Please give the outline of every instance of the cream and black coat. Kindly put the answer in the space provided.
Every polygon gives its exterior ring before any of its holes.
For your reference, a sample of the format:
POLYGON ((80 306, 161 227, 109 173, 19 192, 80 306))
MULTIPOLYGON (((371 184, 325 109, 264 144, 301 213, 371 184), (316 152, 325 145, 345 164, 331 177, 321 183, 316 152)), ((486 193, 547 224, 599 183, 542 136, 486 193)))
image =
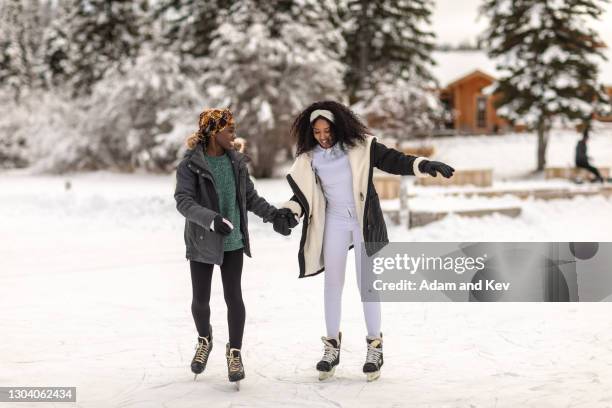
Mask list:
MULTIPOLYGON (((372 176, 374 167, 392 174, 424 176, 417 167, 424 158, 407 155, 377 142, 375 137, 369 135, 365 140, 354 147, 348 149, 348 156, 352 174, 354 200, 360 225, 363 233, 366 252, 369 257, 377 252, 389 242, 385 223, 378 196, 374 187, 372 176)), ((289 208, 300 217, 304 216, 298 256, 300 278, 316 275, 324 270, 323 247, 326 202, 321 185, 312 167, 312 151, 298 156, 288 174, 287 179, 294 194, 290 200, 283 204, 283 207, 289 208)))

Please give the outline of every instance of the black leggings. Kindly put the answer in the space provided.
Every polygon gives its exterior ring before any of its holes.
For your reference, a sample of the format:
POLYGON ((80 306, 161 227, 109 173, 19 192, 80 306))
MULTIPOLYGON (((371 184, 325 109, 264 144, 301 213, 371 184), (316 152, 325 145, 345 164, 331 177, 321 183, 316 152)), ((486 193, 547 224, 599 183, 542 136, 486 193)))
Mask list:
POLYGON ((603 179, 600 173, 597 168, 593 166, 588 163, 579 163, 575 166, 583 168, 591 172, 595 177, 597 181, 603 181, 603 179))
MULTIPOLYGON (((229 342, 231 348, 241 349, 245 320, 245 308, 242 297, 241 284, 241 277, 243 265, 243 248, 238 250, 225 252, 223 263, 220 267, 225 301, 227 306, 227 316, 229 331, 229 342)), ((193 295, 191 308, 196 327, 199 335, 204 337, 209 335, 210 309, 209 303, 210 299, 212 275, 214 265, 194 261, 190 261, 193 295)))

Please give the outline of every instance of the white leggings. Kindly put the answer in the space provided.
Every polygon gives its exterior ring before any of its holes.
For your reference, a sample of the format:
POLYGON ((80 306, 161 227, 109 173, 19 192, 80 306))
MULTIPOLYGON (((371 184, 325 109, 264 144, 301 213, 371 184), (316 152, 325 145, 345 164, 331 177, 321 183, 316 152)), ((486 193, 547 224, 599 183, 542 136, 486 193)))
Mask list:
MULTIPOLYGON (((355 262, 357 283, 359 290, 361 287, 361 274, 360 247, 363 242, 363 237, 359 223, 356 217, 354 209, 327 209, 326 216, 323 250, 325 268, 324 277, 324 300, 327 337, 337 337, 340 329, 342 298, 348 249, 352 242, 354 245, 355 262)), ((381 309, 380 302, 362 302, 364 315, 368 336, 379 336, 381 325, 381 309)))

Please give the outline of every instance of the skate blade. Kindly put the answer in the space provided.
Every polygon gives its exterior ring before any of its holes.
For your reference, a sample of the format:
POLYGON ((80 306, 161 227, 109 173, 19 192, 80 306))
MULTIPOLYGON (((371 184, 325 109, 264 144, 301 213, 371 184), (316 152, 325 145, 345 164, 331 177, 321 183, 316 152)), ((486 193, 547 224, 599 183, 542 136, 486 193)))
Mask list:
POLYGON ((237 382, 233 382, 235 390, 238 391, 240 391, 240 382, 242 381, 235 381, 237 382))
POLYGON ((327 372, 323 371, 319 371, 319 381, 323 381, 330 378, 334 375, 335 371, 335 367, 333 367, 331 371, 327 372))
POLYGON ((197 379, 198 374, 194 374, 194 380, 192 381, 196 381, 197 379))
POLYGON ((377 380, 380 376, 380 371, 375 371, 377 372, 367 373, 366 375, 367 381, 370 382, 377 380))

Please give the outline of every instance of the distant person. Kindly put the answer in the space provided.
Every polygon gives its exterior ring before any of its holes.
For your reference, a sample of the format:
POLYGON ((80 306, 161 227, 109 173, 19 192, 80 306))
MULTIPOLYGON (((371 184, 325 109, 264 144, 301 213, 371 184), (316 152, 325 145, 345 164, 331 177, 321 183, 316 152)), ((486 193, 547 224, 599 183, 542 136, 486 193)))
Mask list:
POLYGON ((597 168, 593 166, 589 163, 589 159, 587 153, 587 144, 589 137, 590 126, 588 123, 583 130, 583 135, 582 139, 578 142, 576 146, 575 157, 575 163, 576 167, 583 168, 589 171, 595 175, 595 181, 603 182, 604 181, 600 173, 597 168))

